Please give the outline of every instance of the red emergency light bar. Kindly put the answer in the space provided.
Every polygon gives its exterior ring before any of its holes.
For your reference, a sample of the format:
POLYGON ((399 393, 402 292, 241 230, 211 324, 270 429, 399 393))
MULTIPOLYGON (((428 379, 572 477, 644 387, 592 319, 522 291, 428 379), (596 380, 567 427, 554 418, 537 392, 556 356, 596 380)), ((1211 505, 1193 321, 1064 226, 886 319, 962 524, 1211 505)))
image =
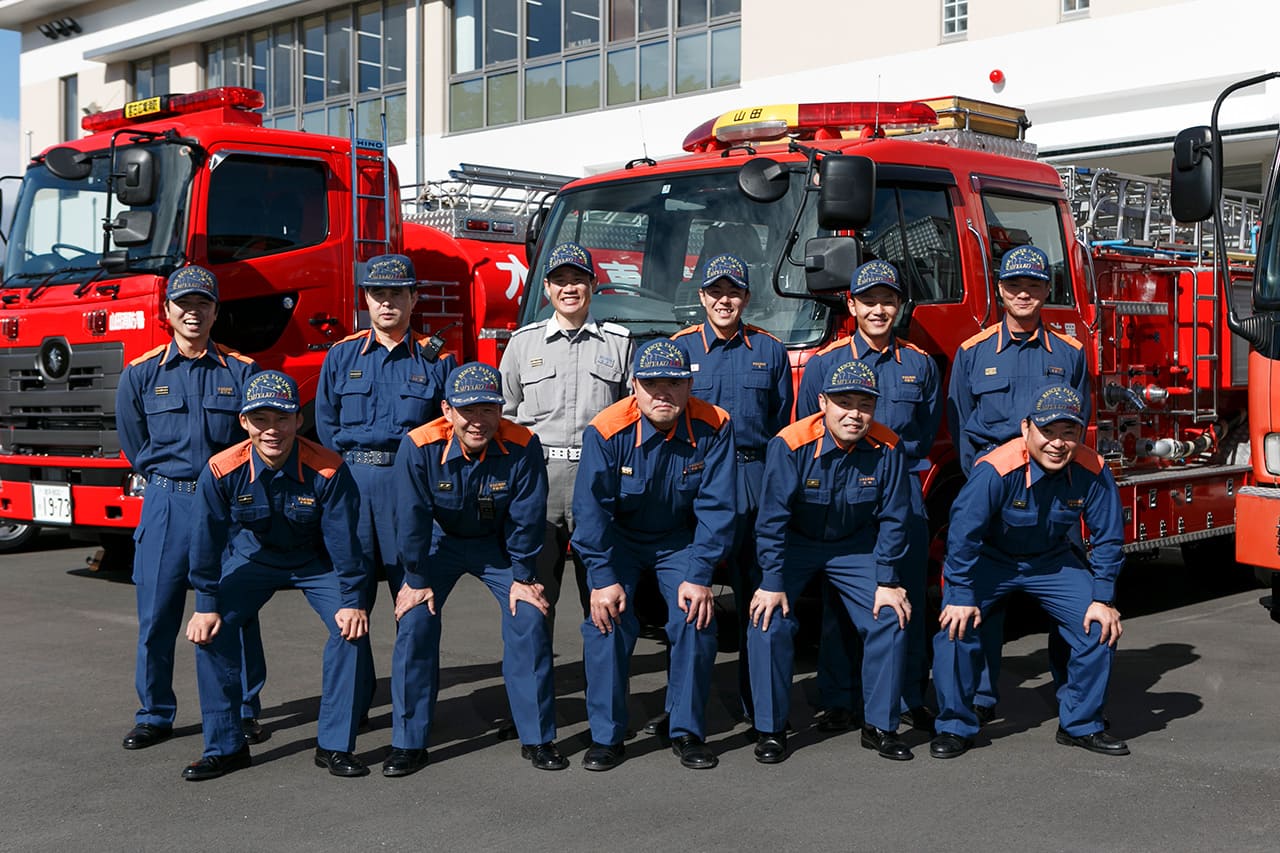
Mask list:
POLYGON ((688 134, 683 143, 683 149, 692 152, 715 150, 741 143, 770 141, 784 138, 823 139, 843 138, 843 131, 872 130, 885 127, 906 128, 930 127, 937 123, 937 114, 930 105, 920 102, 828 102, 808 104, 775 105, 742 109, 724 113, 700 125, 688 134))
POLYGON ((263 93, 245 87, 221 87, 188 94, 176 94, 162 95, 138 101, 129 102, 121 109, 89 115, 82 118, 82 128, 91 133, 113 129, 161 117, 191 113, 222 107, 236 108, 250 111, 262 108, 265 102, 263 93))

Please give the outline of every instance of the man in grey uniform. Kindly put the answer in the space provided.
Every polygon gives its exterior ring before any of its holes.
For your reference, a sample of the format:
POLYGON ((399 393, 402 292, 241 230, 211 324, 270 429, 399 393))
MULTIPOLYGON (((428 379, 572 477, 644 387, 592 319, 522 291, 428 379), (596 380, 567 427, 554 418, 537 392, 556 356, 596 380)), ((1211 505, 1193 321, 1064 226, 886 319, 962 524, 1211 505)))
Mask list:
MULTIPOLYGON (((554 246, 548 259, 544 290, 554 312, 550 318, 523 326, 512 335, 501 361, 505 417, 531 429, 538 436, 547 460, 548 488, 546 537, 538 560, 537 573, 551 607, 547 624, 552 628, 574 524, 571 506, 584 429, 597 414, 629 393, 633 343, 626 327, 593 319, 589 309, 597 279, 590 253, 577 243, 567 242, 554 246)), ((573 561, 584 616, 588 601, 585 570, 575 555, 573 561)))

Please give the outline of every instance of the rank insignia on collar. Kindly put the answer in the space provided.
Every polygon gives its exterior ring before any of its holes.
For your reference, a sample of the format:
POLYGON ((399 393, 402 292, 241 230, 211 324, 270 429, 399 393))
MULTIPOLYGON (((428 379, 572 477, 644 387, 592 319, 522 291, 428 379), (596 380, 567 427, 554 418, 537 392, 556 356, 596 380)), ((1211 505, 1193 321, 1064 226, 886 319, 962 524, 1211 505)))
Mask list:
POLYGON ((1011 504, 1013 508, 1018 509, 1027 509, 1027 501, 1024 499, 1014 499, 1011 504))
POLYGON ((631 466, 620 466, 620 473, 625 476, 633 476, 633 470, 631 466))
POLYGON ((821 479, 806 479, 805 483, 805 487, 812 489, 817 489, 821 487, 821 479))
POLYGON ((997 367, 989 367, 984 369, 984 375, 988 376, 992 376, 997 375, 997 367))
POLYGON ((362 378, 363 374, 363 370, 350 370, 347 376, 351 379, 357 379, 362 378))
POLYGON ((238 495, 236 498, 236 503, 240 505, 252 504, 254 500, 254 496, 250 493, 245 495, 238 495))
POLYGON ((217 394, 223 396, 231 396, 235 393, 233 388, 229 386, 219 386, 217 389, 217 394))
POLYGON ((166 386, 156 386, 154 390, 154 394, 158 396, 163 396, 169 394, 169 386, 165 385, 166 386))
POLYGON ((438 491, 447 492, 453 490, 453 483, 449 481, 439 481, 437 484, 438 491))

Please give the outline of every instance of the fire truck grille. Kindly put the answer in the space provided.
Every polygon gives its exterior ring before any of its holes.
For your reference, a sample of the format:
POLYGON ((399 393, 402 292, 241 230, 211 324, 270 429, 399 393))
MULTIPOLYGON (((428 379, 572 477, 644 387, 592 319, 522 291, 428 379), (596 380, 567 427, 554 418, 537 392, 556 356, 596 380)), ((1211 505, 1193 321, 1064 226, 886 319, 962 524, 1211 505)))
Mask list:
POLYGON ((62 345, 61 352, 69 355, 69 364, 57 357, 49 358, 52 339, 40 347, 0 350, 0 453, 27 455, 112 456, 119 452, 120 446, 115 427, 115 396, 123 366, 123 343, 62 345))

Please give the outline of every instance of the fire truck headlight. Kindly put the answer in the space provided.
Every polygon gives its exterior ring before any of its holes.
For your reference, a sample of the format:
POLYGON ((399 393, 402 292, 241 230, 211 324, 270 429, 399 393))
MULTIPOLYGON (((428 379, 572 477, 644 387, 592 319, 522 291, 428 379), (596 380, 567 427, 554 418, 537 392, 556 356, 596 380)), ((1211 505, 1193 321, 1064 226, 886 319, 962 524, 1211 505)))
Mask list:
POLYGON ((1263 445, 1264 453, 1264 462, 1266 470, 1273 475, 1280 476, 1280 433, 1269 433, 1265 436, 1263 445))
POLYGON ((146 477, 136 473, 131 473, 126 479, 124 492, 127 496, 134 497, 142 497, 144 493, 146 485, 146 477))

